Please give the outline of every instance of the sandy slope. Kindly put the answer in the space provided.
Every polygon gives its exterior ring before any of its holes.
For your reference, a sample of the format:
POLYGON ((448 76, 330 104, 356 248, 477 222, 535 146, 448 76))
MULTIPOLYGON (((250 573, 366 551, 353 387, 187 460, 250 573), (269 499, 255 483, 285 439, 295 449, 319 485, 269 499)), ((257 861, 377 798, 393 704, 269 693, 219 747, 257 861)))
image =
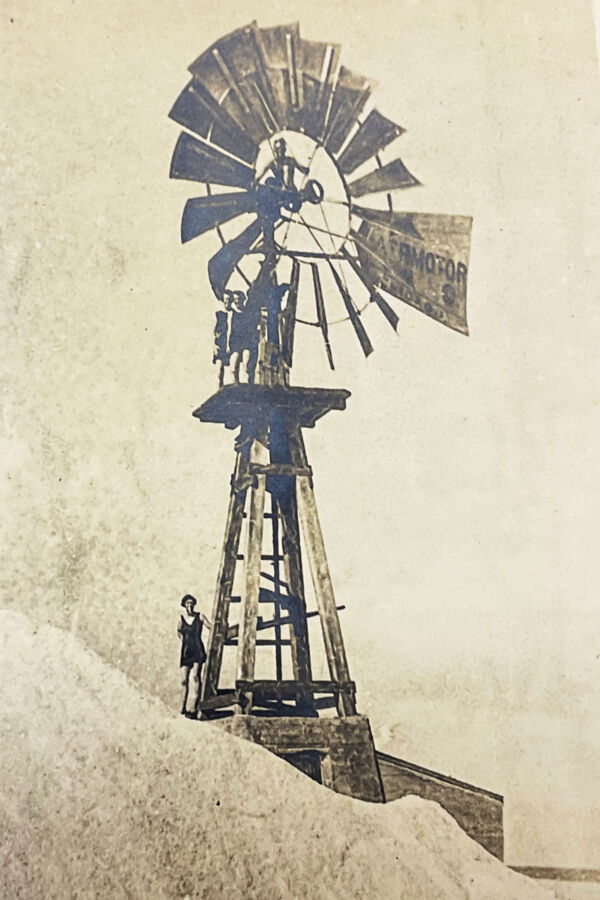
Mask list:
POLYGON ((0 613, 2 715, 2 896, 13 898, 220 898, 370 898, 480 898, 484 900, 552 897, 552 892, 505 868, 469 839, 438 805, 410 797, 382 807, 366 804, 328 792, 258 747, 221 733, 216 727, 184 720, 158 702, 141 695, 119 670, 111 668, 67 633, 48 626, 35 631, 26 616, 12 612, 0 613))

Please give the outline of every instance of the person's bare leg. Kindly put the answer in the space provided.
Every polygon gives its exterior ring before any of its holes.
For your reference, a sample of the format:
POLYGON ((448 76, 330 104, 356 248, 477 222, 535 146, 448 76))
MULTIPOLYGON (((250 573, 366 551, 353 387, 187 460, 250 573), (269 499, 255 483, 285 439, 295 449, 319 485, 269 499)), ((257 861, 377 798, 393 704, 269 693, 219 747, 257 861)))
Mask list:
POLYGON ((250 350, 244 350, 242 356, 242 371, 238 380, 240 380, 244 383, 250 383, 251 380, 249 367, 250 365, 250 350))
POLYGON ((202 663, 200 663, 195 666, 194 675, 193 689, 195 694, 194 698, 193 708, 195 716, 198 714, 198 706, 200 702, 201 690, 201 679, 202 663))
POLYGON ((187 666, 182 666, 181 669, 182 675, 182 679, 181 683, 182 687, 182 702, 181 713, 185 714, 187 710, 187 705, 189 690, 189 682, 191 667, 187 666))
POLYGON ((229 363, 226 372, 226 376, 225 380, 227 384, 239 383, 239 372, 241 359, 239 351, 234 351, 230 354, 229 363))

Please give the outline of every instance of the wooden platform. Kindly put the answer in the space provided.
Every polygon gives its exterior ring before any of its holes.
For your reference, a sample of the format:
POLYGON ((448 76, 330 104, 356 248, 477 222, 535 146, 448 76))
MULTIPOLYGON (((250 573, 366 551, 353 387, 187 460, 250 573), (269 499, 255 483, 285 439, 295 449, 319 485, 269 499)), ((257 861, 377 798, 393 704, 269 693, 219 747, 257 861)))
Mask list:
POLYGON ((299 387, 269 387, 256 384, 235 384, 225 386, 194 411, 193 415, 202 422, 219 423, 230 429, 265 421, 274 410, 303 428, 314 427, 317 420, 331 410, 343 410, 346 406, 346 401, 350 394, 349 390, 299 387))

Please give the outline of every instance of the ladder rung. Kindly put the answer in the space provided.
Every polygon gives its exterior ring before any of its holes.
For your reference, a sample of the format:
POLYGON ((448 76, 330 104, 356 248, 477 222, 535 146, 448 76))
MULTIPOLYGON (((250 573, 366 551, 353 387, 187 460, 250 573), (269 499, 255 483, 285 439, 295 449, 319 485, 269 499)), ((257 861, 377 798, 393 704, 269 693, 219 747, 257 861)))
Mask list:
MULTIPOLYGON (((282 639, 278 641, 275 639, 255 639, 255 645, 260 646, 291 646, 291 641, 288 639, 282 639)), ((225 641, 225 646, 238 646, 238 638, 230 638, 225 641)))
POLYGON ((251 473, 256 474, 270 475, 290 477, 303 476, 312 477, 312 470, 310 466, 297 466, 286 463, 270 463, 266 464, 250 463, 250 469, 251 473))
MULTIPOLYGON (((264 593, 259 594, 259 603, 274 603, 278 601, 272 597, 265 597, 264 593)), ((230 598, 230 603, 241 603, 242 597, 237 595, 230 598)), ((287 599, 286 595, 276 595, 280 598, 287 599)))
MULTIPOLYGON (((266 561, 272 561, 276 560, 280 561, 284 561, 285 557, 280 554, 276 555, 270 554, 261 554, 261 560, 266 561)), ((245 559, 245 554, 236 554, 236 560, 241 561, 245 559)))

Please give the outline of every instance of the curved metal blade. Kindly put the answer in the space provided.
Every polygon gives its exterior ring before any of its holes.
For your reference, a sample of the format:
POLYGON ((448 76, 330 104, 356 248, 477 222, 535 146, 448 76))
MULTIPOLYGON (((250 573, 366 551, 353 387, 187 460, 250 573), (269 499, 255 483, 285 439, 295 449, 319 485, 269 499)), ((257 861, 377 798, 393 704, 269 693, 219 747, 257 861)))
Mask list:
POLYGON ((304 132, 317 141, 322 135, 328 110, 328 106, 332 91, 339 63, 340 45, 308 41, 301 39, 300 46, 303 76, 304 106, 302 121, 304 132))
POLYGON ((214 147, 186 133, 182 133, 177 142, 173 155, 171 164, 170 177, 174 178, 249 189, 254 181, 254 169, 239 161, 221 152, 214 147))
POLYGON ((372 88, 365 78, 342 66, 333 92, 331 106, 325 128, 324 146, 331 155, 338 152, 357 121, 358 116, 369 96, 372 88))
POLYGON ((420 239, 408 234, 400 238, 383 225, 363 221, 358 232, 351 232, 357 246, 359 265, 371 282, 406 303, 454 330, 467 334, 466 301, 468 265, 472 219, 470 217, 411 213, 420 239))
POLYGON ((201 55, 189 68, 194 76, 255 140, 259 142, 280 128, 275 114, 273 98, 265 65, 257 38, 256 21, 222 38, 201 55))
POLYGON ((303 102, 303 88, 299 54, 300 30, 298 23, 288 25, 276 26, 269 28, 260 28, 256 30, 256 40, 264 63, 265 75, 268 81, 278 121, 282 127, 294 127, 299 110, 303 102))
POLYGON ((210 260, 208 264, 208 273, 212 289, 218 298, 222 299, 229 279, 242 257, 248 253, 252 246, 260 237, 262 233, 262 226, 257 218, 238 236, 224 245, 210 260))
POLYGON ((397 331, 397 327, 399 323, 399 318, 395 312, 387 302, 375 288, 375 286, 359 264, 357 259, 350 254, 345 248, 342 248, 342 253, 352 268, 369 292, 371 301, 375 303, 394 330, 397 331))
POLYGON ((321 330, 328 360, 331 370, 335 369, 328 333, 328 326, 325 309, 319 270, 317 263, 311 263, 312 274, 315 297, 317 320, 318 325, 321 330))
POLYGON ((181 225, 181 239, 184 243, 242 214, 256 210, 256 196, 254 192, 221 194, 189 199, 185 205, 181 225))
POLYGON ((337 285, 339 291, 343 299, 347 312, 364 354, 366 358, 373 352, 373 348, 360 317, 359 313, 355 306, 353 301, 341 280, 339 275, 330 262, 330 267, 337 285))
POLYGON ((180 94, 168 116, 181 125, 226 150, 235 156, 249 163, 253 163, 257 155, 258 145, 212 97, 201 84, 192 79, 180 94))
POLYGON ((399 158, 349 184, 349 190, 352 197, 359 197, 368 194, 407 188, 421 184, 410 172, 399 158))
POLYGON ((370 112, 338 159, 338 166, 344 174, 349 174, 373 156, 399 136, 404 133, 405 129, 390 120, 374 109, 370 112))

